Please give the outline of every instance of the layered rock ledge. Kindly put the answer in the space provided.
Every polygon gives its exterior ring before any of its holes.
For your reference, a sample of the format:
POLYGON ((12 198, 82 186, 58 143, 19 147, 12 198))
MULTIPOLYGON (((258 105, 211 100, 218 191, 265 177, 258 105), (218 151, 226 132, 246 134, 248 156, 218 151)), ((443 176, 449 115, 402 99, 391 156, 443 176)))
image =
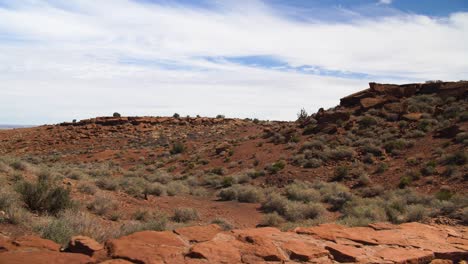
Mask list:
POLYGON ((67 248, 59 250, 59 246, 51 241, 30 236, 13 239, 0 236, 0 263, 28 263, 32 264, 53 263, 141 263, 149 264, 164 263, 465 263, 468 258, 468 227, 459 227, 413 223, 394 225, 386 223, 378 223, 363 227, 345 227, 334 224, 324 224, 319 226, 298 228, 285 232, 269 227, 224 231, 217 225, 187 227, 165 232, 147 231, 139 232, 116 239, 112 239, 101 244, 89 238, 80 236, 73 237, 67 248))

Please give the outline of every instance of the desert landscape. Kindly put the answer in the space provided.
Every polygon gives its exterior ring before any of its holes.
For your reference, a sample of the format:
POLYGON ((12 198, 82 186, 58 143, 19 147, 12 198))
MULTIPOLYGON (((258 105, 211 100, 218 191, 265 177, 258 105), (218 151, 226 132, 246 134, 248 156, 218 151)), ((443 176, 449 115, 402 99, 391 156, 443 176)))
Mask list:
POLYGON ((302 109, 294 122, 228 118, 220 114, 216 118, 181 116, 176 113, 171 117, 127 117, 120 114, 57 124, 0 131, 0 263, 465 263, 468 258, 468 167, 467 163, 468 125, 468 82, 430 82, 400 85, 370 83, 369 88, 343 98, 338 106, 310 114, 302 109))

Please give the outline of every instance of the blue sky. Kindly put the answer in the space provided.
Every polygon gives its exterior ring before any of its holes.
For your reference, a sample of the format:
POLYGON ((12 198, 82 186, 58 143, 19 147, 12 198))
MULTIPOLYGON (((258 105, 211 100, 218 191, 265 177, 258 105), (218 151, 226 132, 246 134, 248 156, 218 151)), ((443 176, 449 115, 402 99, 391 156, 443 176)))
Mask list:
POLYGON ((369 81, 401 83, 425 81, 431 79, 456 80, 467 79, 468 73, 468 32, 468 0, 437 1, 381 0, 265 0, 179 0, 175 1, 159 0, 0 0, 0 123, 33 124, 52 123, 120 112, 125 115, 171 115, 175 112, 185 115, 198 115, 213 116, 219 114, 234 117, 255 117, 264 119, 293 120, 298 110, 303 107, 311 111, 338 104, 340 97, 365 88, 369 81))

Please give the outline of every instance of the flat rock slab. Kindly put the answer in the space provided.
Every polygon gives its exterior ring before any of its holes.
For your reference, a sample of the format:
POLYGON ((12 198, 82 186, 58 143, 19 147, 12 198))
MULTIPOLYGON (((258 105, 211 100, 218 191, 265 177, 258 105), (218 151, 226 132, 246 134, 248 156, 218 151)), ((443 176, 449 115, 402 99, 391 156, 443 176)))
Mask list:
POLYGON ((93 259, 88 256, 82 254, 64 253, 45 250, 44 251, 22 252, 6 252, 0 254, 0 263, 11 264, 61 264, 87 264, 96 263, 93 259))
POLYGON ((222 228, 215 224, 211 224, 213 225, 203 226, 199 226, 185 227, 177 229, 174 232, 179 235, 186 239, 190 242, 201 242, 208 241, 214 238, 218 233, 222 232, 222 228))

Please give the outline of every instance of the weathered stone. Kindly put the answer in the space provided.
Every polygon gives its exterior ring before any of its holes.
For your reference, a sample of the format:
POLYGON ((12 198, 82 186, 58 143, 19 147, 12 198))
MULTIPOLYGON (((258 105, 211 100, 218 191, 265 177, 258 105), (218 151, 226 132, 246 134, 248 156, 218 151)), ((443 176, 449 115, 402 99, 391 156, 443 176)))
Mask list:
POLYGON ((379 107, 383 105, 389 100, 383 97, 374 97, 372 98, 365 98, 360 100, 360 105, 362 109, 366 109, 375 108, 379 107))
POLYGON ((385 260, 403 264, 408 263, 427 263, 435 258, 433 252, 409 248, 383 248, 378 250, 375 255, 385 260))
POLYGON ((206 259, 210 263, 241 263, 241 254, 239 250, 236 245, 241 242, 233 241, 223 241, 217 242, 209 241, 196 244, 191 248, 187 256, 191 258, 206 259))
POLYGON ((68 253, 64 253, 47 250, 42 250, 40 251, 18 252, 5 252, 0 254, 0 263, 11 264, 53 264, 91 264, 96 262, 88 256, 81 254, 68 253))
POLYGON ((410 113, 403 115, 402 118, 409 121, 417 121, 421 119, 422 117, 422 113, 410 113))
POLYGON ((108 250, 108 255, 114 258, 123 258, 134 262, 145 263, 177 262, 183 258, 183 254, 187 251, 188 245, 183 242, 178 236, 171 232, 166 231, 162 232, 150 231, 142 231, 144 232, 139 232, 117 239, 113 239, 105 243, 108 250))
POLYGON ((93 239, 85 236, 75 236, 71 238, 71 239, 66 250, 67 252, 84 254, 90 256, 95 256, 104 251, 104 246, 93 239))
POLYGON ((218 225, 214 224, 206 226, 196 226, 179 228, 174 231, 176 233, 180 235, 186 239, 191 242, 202 242, 210 240, 214 238, 214 236, 221 232, 222 230, 218 225))
POLYGON ((311 243, 303 242, 304 241, 292 240, 294 241, 289 241, 282 244, 281 246, 284 251, 288 253, 290 259, 295 261, 306 262, 311 261, 309 260, 325 257, 329 255, 328 251, 323 248, 318 246, 311 243))
POLYGON ((13 244, 19 247, 26 248, 35 248, 53 251, 59 251, 60 249, 60 245, 50 240, 39 238, 41 237, 33 236, 23 236, 18 238, 13 241, 13 244))
POLYGON ((350 246, 334 244, 335 243, 331 243, 327 244, 326 249, 333 255, 334 259, 335 260, 339 262, 357 262, 361 257, 365 255, 365 251, 362 249, 350 246))
POLYGON ((458 133, 462 132, 462 131, 458 125, 452 125, 438 130, 434 133, 434 137, 439 138, 454 138, 458 133))

